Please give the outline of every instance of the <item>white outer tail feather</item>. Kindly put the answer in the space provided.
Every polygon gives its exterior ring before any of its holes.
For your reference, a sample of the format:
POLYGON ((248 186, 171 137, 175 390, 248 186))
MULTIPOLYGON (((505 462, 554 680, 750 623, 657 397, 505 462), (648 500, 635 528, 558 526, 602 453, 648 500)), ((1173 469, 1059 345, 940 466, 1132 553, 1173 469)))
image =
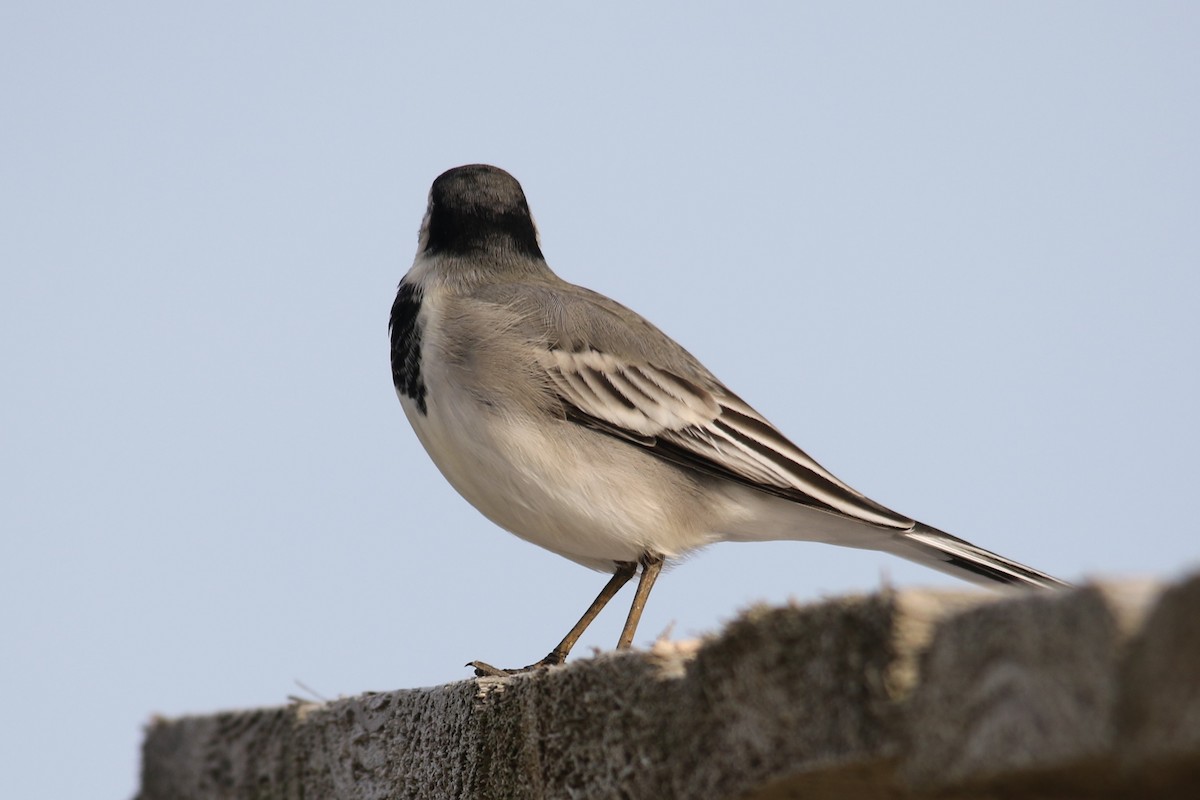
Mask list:
POLYGON ((1032 568, 1006 558, 936 529, 918 522, 908 531, 895 535, 889 551, 899 556, 974 582, 989 585, 998 583, 1051 589, 1068 587, 1070 584, 1032 568))

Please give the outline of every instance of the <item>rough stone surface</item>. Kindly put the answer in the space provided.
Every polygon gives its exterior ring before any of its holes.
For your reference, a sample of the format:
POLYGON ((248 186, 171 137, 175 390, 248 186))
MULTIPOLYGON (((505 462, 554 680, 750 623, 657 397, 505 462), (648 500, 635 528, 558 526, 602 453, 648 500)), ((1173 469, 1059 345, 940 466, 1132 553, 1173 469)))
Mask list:
POLYGON ((1065 592, 1024 594, 897 592, 839 599, 808 607, 755 608, 704 642, 660 643, 648 652, 611 654, 526 676, 470 680, 435 688, 371 694, 325 703, 152 721, 144 744, 141 800, 320 798, 355 800, 405 798, 646 798, 1196 797, 1200 778, 1200 574, 1167 586, 1126 583, 1096 584, 1065 592))

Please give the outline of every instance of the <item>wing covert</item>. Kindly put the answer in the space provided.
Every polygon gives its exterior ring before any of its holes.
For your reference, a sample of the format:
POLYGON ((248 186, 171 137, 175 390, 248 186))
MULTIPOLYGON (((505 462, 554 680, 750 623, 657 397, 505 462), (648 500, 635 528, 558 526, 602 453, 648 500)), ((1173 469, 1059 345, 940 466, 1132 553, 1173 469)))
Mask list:
POLYGON ((701 383, 646 363, 635 363, 595 350, 571 351, 550 349, 545 369, 571 420, 647 448, 659 457, 798 502, 891 528, 908 528, 913 522, 875 503, 836 478, 795 445, 751 407, 711 377, 701 383))

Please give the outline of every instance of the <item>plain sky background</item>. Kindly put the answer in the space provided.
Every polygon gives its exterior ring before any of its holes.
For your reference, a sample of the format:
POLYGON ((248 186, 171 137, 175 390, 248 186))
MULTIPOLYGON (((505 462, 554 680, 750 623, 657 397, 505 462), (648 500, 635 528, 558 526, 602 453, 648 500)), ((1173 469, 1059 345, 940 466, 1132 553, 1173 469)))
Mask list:
MULTIPOLYGON (((1200 468, 1200 12, 1196 3, 920 3, 632 4, 100 3, 6 0, 0 8, 0 682, 6 689, 0 748, 8 798, 131 797, 136 787, 141 727, 151 716, 284 703, 303 683, 325 698, 466 679, 466 660, 522 665, 546 654, 601 587, 605 578, 515 539, 484 520, 445 484, 408 428, 390 383, 386 323, 396 284, 411 263, 430 181, 448 167, 483 160, 509 169, 525 186, 550 264, 566 278, 612 295, 658 323, 834 473, 886 505, 1060 576, 1177 575, 1200 562, 1195 512, 1200 468)), ((962 587, 952 578, 885 556, 811 544, 716 545, 663 577, 637 637, 642 645, 673 624, 677 638, 712 632, 751 603, 801 601, 894 585, 962 587)), ((627 590, 581 642, 577 656, 614 645, 632 591, 627 590)))

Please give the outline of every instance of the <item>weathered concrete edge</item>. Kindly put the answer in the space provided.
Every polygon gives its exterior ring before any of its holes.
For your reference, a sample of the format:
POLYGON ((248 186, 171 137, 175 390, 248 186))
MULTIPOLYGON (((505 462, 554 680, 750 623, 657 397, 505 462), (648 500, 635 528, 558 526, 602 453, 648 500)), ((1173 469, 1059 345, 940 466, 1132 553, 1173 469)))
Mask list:
POLYGON ((329 703, 153 721, 145 739, 142 800, 197 797, 604 797, 620 790, 630 797, 765 796, 832 787, 905 795, 975 793, 982 787, 1039 787, 1048 794, 1156 786, 1166 793, 1200 768, 1200 575, 1165 587, 1110 582, 1061 593, 1005 597, 986 594, 891 592, 800 607, 753 609, 700 645, 661 644, 649 652, 605 656, 519 679, 465 681, 436 688, 365 695, 329 703))

